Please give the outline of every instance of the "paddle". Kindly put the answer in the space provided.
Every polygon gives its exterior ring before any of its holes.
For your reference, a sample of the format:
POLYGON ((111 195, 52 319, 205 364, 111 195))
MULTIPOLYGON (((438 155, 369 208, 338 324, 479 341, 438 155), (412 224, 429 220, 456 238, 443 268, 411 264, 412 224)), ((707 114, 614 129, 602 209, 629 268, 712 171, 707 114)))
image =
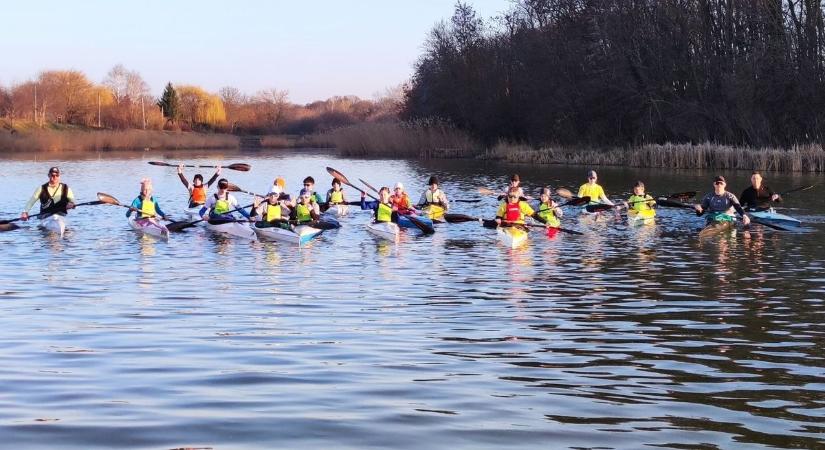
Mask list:
MULTIPOLYGON (((418 228, 425 234, 433 234, 435 231, 433 227, 417 218, 414 214, 403 214, 399 212, 398 214, 407 218, 418 228)), ((368 183, 364 180, 359 178, 362 183, 370 189, 377 193, 380 193, 377 189, 368 183)))
MULTIPOLYGON (((20 228, 16 225, 9 225, 15 222, 23 220, 21 217, 17 217, 17 218, 5 220, 0 220, 0 231, 10 231, 20 228)), ((100 200, 95 200, 97 201, 92 201, 80 203, 73 205, 76 207, 80 206, 93 205, 99 205, 105 203, 100 200)), ((27 217, 30 219, 40 219, 45 218, 56 213, 53 212, 48 212, 35 215, 27 217)))
POLYGON ((662 197, 655 200, 659 206, 686 209, 695 210, 694 206, 692 205, 685 204, 681 202, 662 197))
MULTIPOLYGON (((128 205, 121 204, 115 197, 105 193, 99 192, 98 191, 97 196, 100 202, 101 203, 110 205, 123 207, 132 210, 130 211, 141 212, 138 209, 128 205)), ((154 218, 159 217, 156 215, 152 215, 150 216, 142 217, 143 219, 154 218)))
MULTIPOLYGON (((251 168, 251 165, 244 163, 235 163, 220 167, 238 171, 248 172, 251 168)), ((158 161, 149 161, 148 164, 153 165, 159 166, 174 167, 179 167, 180 164, 169 163, 158 161)), ((194 168, 216 168, 219 166, 211 165, 183 165, 183 167, 194 168)))
POLYGON ((452 200, 453 202, 462 203, 478 203, 482 201, 481 199, 458 199, 456 200, 452 200))
MULTIPOLYGON (((473 222, 477 221, 483 223, 481 224, 488 228, 496 228, 497 225, 494 219, 483 219, 463 214, 456 214, 448 213, 444 215, 445 220, 450 223, 456 223, 473 222), (491 224, 494 226, 489 226, 491 224)), ((538 228, 549 228, 576 235, 583 235, 584 233, 574 230, 558 227, 546 227, 545 225, 533 224, 519 224, 522 225, 538 228)))
POLYGON ((779 193, 780 196, 784 196, 790 193, 798 192, 808 190, 813 188, 823 183, 819 182, 812 185, 794 188, 790 190, 779 193))
POLYGON ((373 191, 373 192, 378 193, 380 192, 374 187, 362 179, 359 178, 359 181, 373 191))
MULTIPOLYGON (((197 220, 189 222, 177 221, 179 222, 172 222, 166 225, 168 230, 174 232, 180 231, 187 228, 191 227, 201 222, 210 220, 209 218, 205 219, 202 218, 197 220)), ((255 206, 253 204, 249 204, 249 205, 238 207, 228 212, 229 213, 240 211, 249 207, 255 206)), ((238 220, 241 222, 248 222, 248 220, 238 220)))
MULTIPOLYGON (((339 179, 343 183, 351 187, 377 201, 381 200, 352 184, 344 174, 330 167, 325 168, 329 174, 335 178, 339 179)), ((434 228, 414 217, 415 216, 406 215, 410 220, 414 224, 425 234, 431 234, 435 232, 434 228)))
MULTIPOLYGON (((507 227, 508 226, 520 226, 536 228, 547 229, 555 229, 559 231, 571 234, 578 235, 583 235, 584 233, 575 230, 558 227, 548 227, 542 224, 520 223, 519 224, 502 221, 501 226, 507 227)), ((496 228, 499 226, 494 219, 479 219, 485 228, 496 228)))

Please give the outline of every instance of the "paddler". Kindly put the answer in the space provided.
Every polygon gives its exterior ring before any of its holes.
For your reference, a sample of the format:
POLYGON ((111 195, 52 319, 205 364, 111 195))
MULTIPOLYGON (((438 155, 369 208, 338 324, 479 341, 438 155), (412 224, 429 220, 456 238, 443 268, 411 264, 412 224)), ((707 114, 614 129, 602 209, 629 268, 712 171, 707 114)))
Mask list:
POLYGON ((53 214, 66 215, 68 209, 72 209, 75 207, 74 200, 74 195, 71 189, 65 184, 60 182, 60 171, 58 167, 51 167, 48 172, 49 181, 38 187, 29 200, 20 216, 22 220, 27 221, 29 217, 28 211, 31 209, 35 202, 40 201, 40 215, 45 216, 53 214))
POLYGON ((207 200, 207 190, 217 179, 221 172, 221 166, 217 166, 216 172, 213 175, 205 185, 203 183, 203 176, 199 173, 195 174, 191 185, 187 180, 183 173, 184 169, 184 165, 179 165, 177 172, 182 183, 186 187, 190 194, 188 207, 191 208, 204 205, 207 200))
MULTIPOLYGON (((509 193, 509 190, 514 188, 518 190, 519 197, 524 200, 528 198, 524 194, 523 188, 520 185, 520 176, 517 174, 513 174, 510 179, 508 190, 509 193)), ((506 200, 506 198, 505 198, 501 200, 506 200)))
POLYGON ((505 225, 503 226, 514 225, 523 225, 527 216, 534 216, 535 212, 531 206, 525 201, 521 199, 523 194, 518 187, 511 186, 508 191, 506 198, 500 205, 497 211, 495 220, 498 226, 505 225))
POLYGON ((551 197, 551 188, 544 187, 540 193, 538 209, 533 216, 534 219, 545 224, 548 228, 558 228, 561 224, 560 220, 563 216, 563 212, 556 202, 551 197))
POLYGON ((394 185, 394 191, 390 198, 394 211, 396 211, 400 214, 415 214, 411 201, 408 195, 404 190, 403 183, 399 182, 394 185))
POLYGON ((341 204, 346 204, 346 201, 341 182, 338 178, 333 178, 331 185, 332 187, 327 191, 326 200, 326 205, 331 206, 341 204))
POLYGON ((652 214, 651 217, 655 216, 655 211, 653 207, 656 205, 656 200, 645 192, 645 184, 641 181, 637 181, 633 188, 633 195, 630 196, 627 201, 623 202, 624 207, 628 209, 628 212, 635 211, 635 213, 652 214), (654 211, 651 213, 644 213, 644 211, 654 211))
POLYGON ((436 176, 431 176, 428 182, 428 189, 422 193, 416 208, 422 209, 429 218, 437 220, 442 218, 449 208, 449 203, 446 194, 440 190, 438 180, 436 176))
POLYGON ((580 186, 577 196, 580 198, 585 197, 590 197, 590 204, 599 204, 614 205, 612 201, 608 199, 603 188, 597 182, 598 178, 597 173, 593 170, 589 170, 587 173, 587 182, 580 186))
POLYGON ((324 203, 320 195, 316 192, 314 190, 315 181, 313 177, 309 176, 303 180, 303 184, 304 188, 301 192, 305 191, 304 190, 309 192, 311 196, 311 201, 316 204, 324 203))
POLYGON ((391 201, 390 191, 388 187, 380 187, 378 195, 379 200, 373 201, 366 201, 366 192, 361 192, 361 210, 373 210, 374 214, 374 222, 393 222, 397 223, 398 219, 398 212, 393 209, 393 205, 391 201))
POLYGON ((306 189, 303 189, 300 193, 297 203, 291 212, 290 219, 294 221, 298 224, 303 224, 319 220, 320 216, 318 209, 319 208, 318 203, 313 201, 313 193, 306 189))
POLYGON ((782 202, 781 196, 773 191, 769 186, 762 183, 763 179, 761 175, 758 171, 754 171, 751 176, 751 186, 745 189, 739 199, 743 208, 751 210, 764 210, 770 208, 770 202, 782 202))
POLYGON ((200 213, 203 219, 214 221, 231 221, 236 220, 232 212, 237 211, 246 218, 252 220, 247 212, 239 207, 237 199, 228 191, 229 183, 227 179, 221 178, 218 182, 218 191, 211 196, 209 196, 204 208, 201 209, 200 213))
POLYGON ((266 228, 276 226, 283 228, 288 228, 288 224, 287 219, 290 215, 290 211, 285 198, 286 194, 275 192, 273 189, 262 202, 256 197, 254 206, 252 211, 251 218, 255 218, 260 217, 261 219, 254 224, 259 228, 266 228))
POLYGON ((709 213, 707 221, 709 225, 711 222, 734 221, 734 212, 740 214, 744 225, 749 225, 750 219, 746 214, 735 195, 726 190, 726 181, 724 177, 720 175, 714 179, 714 191, 705 195, 702 199, 701 203, 693 206, 698 214, 709 213))
POLYGON ((165 214, 161 209, 157 201, 152 195, 153 188, 151 180, 148 177, 141 180, 140 187, 141 185, 140 194, 132 201, 130 209, 126 211, 126 218, 130 217, 134 212, 137 215, 136 220, 149 220, 155 222, 154 217, 159 217, 164 220, 168 220, 165 214))

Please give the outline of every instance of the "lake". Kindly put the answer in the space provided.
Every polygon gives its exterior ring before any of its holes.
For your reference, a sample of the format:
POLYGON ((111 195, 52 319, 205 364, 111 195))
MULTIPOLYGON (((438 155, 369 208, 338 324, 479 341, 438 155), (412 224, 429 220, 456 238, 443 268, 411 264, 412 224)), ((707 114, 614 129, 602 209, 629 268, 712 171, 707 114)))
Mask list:
MULTIPOLYGON (((696 235, 703 221, 689 211, 661 208, 656 226, 631 226, 621 220, 587 221, 568 208, 562 224, 585 235, 532 233, 526 246, 509 250, 476 222, 437 225, 433 236, 403 229, 399 244, 382 242, 364 231, 371 214, 357 210, 340 219, 343 228, 325 232, 304 247, 228 239, 195 227, 164 241, 138 235, 128 227, 122 207, 82 206, 69 213, 69 227, 63 239, 40 232, 32 221, 0 236, 0 434, 4 444, 16 448, 352 448, 757 448, 825 446, 825 206, 821 187, 788 195, 781 211, 805 222, 804 232, 781 232, 761 227, 701 240, 696 235)), ((303 151, 245 153, 185 152, 92 155, 66 160, 7 155, 0 162, 2 218, 15 218, 52 164, 60 167, 78 202, 94 200, 96 192, 107 192, 127 204, 138 194, 141 177, 153 178, 156 198, 167 213, 182 219, 187 197, 174 168, 150 166, 148 160, 252 164, 251 172, 223 171, 228 180, 250 191, 265 191, 282 174, 294 196, 306 175, 313 175, 321 192, 329 188, 327 165, 377 186, 402 181, 416 201, 431 174, 437 175, 450 198, 481 201, 451 204, 451 212, 492 218, 497 199, 477 193, 479 187, 502 190, 512 172, 518 172, 529 195, 544 185, 574 189, 584 181, 586 167, 505 165, 492 162, 345 159, 325 151, 303 151)), ((612 198, 621 198, 641 178, 652 194, 711 189, 713 172, 601 168, 600 181, 612 198)), ((823 180, 820 174, 766 174, 766 183, 781 191, 823 180)), ((730 190, 738 195, 748 184, 749 172, 727 172, 730 190)), ((344 189, 351 201, 359 198, 352 188, 344 189)), ((251 198, 237 194, 243 205, 251 198)))

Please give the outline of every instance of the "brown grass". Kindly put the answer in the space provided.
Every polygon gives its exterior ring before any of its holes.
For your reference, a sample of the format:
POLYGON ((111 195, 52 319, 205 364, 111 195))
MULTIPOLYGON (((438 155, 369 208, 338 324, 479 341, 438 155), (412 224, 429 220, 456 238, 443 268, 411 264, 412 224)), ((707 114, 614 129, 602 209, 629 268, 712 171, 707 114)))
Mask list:
POLYGON ((107 130, 58 130, 40 129, 13 133, 0 129, 0 152, 56 152, 69 151, 73 152, 119 150, 168 149, 218 149, 237 148, 240 144, 237 136, 223 134, 187 133, 175 132, 132 130, 115 131, 107 130))
POLYGON ((365 123, 342 128, 330 132, 326 135, 343 156, 388 156, 418 158, 456 158, 473 157, 478 153, 479 145, 466 133, 439 121, 417 121, 409 122, 365 123))
POLYGON ((330 141, 326 135, 312 134, 314 135, 265 135, 260 137, 261 141, 261 147, 266 148, 286 149, 289 148, 330 148, 335 147, 334 143, 330 141))
POLYGON ((482 158, 518 163, 539 164, 568 164, 602 166, 621 166, 689 169, 734 169, 793 172, 825 172, 825 150, 821 145, 811 144, 795 146, 789 149, 737 147, 709 143, 697 144, 654 144, 633 148, 581 149, 562 147, 546 147, 537 149, 524 145, 501 142, 482 154, 482 158))

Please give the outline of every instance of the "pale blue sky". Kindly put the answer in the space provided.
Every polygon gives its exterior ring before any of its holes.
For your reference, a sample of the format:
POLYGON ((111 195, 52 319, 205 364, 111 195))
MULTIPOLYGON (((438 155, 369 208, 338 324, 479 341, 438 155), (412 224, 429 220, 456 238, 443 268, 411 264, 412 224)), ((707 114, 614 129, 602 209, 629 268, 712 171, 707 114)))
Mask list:
MULTIPOLYGON (((0 84, 5 86, 32 78, 43 69, 75 69, 83 71, 93 82, 101 82, 111 67, 119 63, 140 73, 158 96, 166 82, 195 84, 214 92, 230 84, 250 94, 265 87, 287 90, 292 101, 302 103, 337 95, 355 95, 368 98, 408 79, 427 34, 436 23, 451 16, 454 4, 453 0, 381 0, 211 1, 47 1, 5 3, 2 8, 3 22, 0 32, 0 84)), ((509 8, 510 0, 469 0, 483 18, 497 15, 509 8)))

